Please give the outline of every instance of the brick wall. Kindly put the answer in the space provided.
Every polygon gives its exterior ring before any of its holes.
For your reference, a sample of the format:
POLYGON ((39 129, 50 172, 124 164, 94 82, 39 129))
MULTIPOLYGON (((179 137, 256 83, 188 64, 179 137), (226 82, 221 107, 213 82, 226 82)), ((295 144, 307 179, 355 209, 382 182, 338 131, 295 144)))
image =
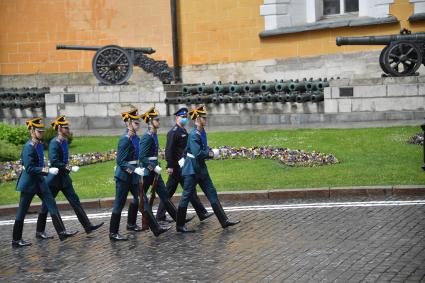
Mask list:
POLYGON ((75 51, 55 50, 56 44, 83 45, 100 45, 115 44, 134 47, 143 46, 156 48, 157 52, 152 57, 172 63, 170 8, 168 0, 125 0, 121 1, 109 0, 89 1, 77 0, 0 0, 0 75, 17 74, 48 73, 91 72, 91 62, 95 52, 87 51, 75 51))

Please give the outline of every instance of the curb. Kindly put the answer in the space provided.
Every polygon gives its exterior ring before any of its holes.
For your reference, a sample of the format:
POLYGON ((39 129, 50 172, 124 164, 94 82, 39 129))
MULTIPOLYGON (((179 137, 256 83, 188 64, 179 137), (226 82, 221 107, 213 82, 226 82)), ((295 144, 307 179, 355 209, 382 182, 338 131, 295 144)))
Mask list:
MULTIPOLYGON (((262 190, 244 191, 218 192, 219 199, 222 201, 245 201, 268 200, 312 199, 329 199, 329 200, 347 197, 374 197, 405 196, 425 196, 425 185, 398 185, 394 186, 368 186, 346 187, 327 187, 317 188, 295 189, 282 189, 262 190)), ((109 208, 113 207, 114 197, 110 198, 88 199, 80 201, 84 208, 109 208)), ((11 205, 0 205, 0 216, 12 215, 16 214, 17 204, 11 205)), ((58 210, 68 210, 72 209, 67 201, 57 201, 58 210)), ((27 213, 37 213, 41 207, 41 203, 32 203, 27 213)), ((174 194, 173 200, 176 204, 180 199, 181 194, 174 194)), ((203 194, 199 194, 201 201, 208 202, 207 198, 203 194)), ((131 197, 128 197, 127 203, 131 202, 131 197)), ((158 204, 158 196, 154 202, 158 204)))

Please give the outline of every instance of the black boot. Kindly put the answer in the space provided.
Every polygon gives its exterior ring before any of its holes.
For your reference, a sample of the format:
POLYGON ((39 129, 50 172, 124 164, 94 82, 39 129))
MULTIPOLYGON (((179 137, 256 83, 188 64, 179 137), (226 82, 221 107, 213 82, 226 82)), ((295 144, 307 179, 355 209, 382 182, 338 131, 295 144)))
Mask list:
POLYGON ((110 232, 109 237, 111 240, 118 241, 127 241, 129 237, 123 236, 118 233, 121 215, 119 212, 119 214, 115 213, 112 213, 110 223, 110 232))
POLYGON ((232 221, 228 219, 219 201, 216 201, 218 202, 212 205, 213 210, 217 217, 223 229, 227 227, 235 225, 239 223, 241 221, 232 221))
POLYGON ((45 229, 47 217, 47 213, 39 213, 37 221, 36 232, 36 238, 45 240, 46 239, 53 239, 53 236, 49 235, 45 233, 45 229))
POLYGON ((90 221, 86 213, 82 207, 80 206, 78 207, 74 207, 74 210, 79 221, 82 225, 83 226, 86 233, 89 234, 93 231, 101 227, 104 223, 104 222, 98 223, 100 224, 93 225, 90 221))
POLYGON ((128 230, 134 231, 136 232, 140 232, 144 230, 139 226, 136 223, 138 211, 138 206, 133 204, 134 203, 130 203, 128 210, 127 231, 128 230))
POLYGON ((13 228, 12 243, 12 247, 20 247, 29 246, 32 244, 22 239, 23 225, 24 224, 23 220, 15 220, 14 226, 13 228))
POLYGON ((79 232, 77 231, 68 231, 66 230, 62 220, 60 214, 56 214, 58 215, 51 215, 52 221, 56 231, 58 235, 60 240, 62 241, 68 238, 73 236, 79 232))
POLYGON ((145 214, 148 219, 148 221, 150 229, 156 237, 170 229, 170 226, 162 226, 158 223, 151 210, 149 209, 144 211, 145 214))
MULTIPOLYGON (((168 213, 173 219, 175 222, 177 219, 177 210, 174 204, 174 203, 171 202, 171 200, 167 200, 164 204, 165 208, 168 213)), ((187 223, 194 219, 195 216, 191 216, 184 221, 187 223)))
POLYGON ((191 203, 200 221, 202 221, 212 216, 214 213, 211 212, 209 213, 201 202, 199 198, 196 194, 194 194, 192 200, 191 198, 191 203))
POLYGON ((177 213, 176 230, 177 232, 188 233, 192 233, 196 231, 194 230, 188 230, 185 225, 186 214, 187 212, 187 207, 183 207, 179 206, 177 213))

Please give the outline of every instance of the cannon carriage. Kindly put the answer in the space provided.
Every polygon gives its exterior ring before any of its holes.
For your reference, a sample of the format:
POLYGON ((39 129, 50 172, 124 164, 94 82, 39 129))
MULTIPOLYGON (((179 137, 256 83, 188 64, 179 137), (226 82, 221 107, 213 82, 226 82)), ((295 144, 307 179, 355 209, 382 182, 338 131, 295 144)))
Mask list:
POLYGON ((423 63, 425 66, 425 32, 417 33, 413 33, 406 29, 402 29, 399 34, 379 36, 347 37, 336 37, 336 43, 338 46, 347 45, 386 45, 380 54, 379 61, 380 66, 384 73, 383 76, 391 76, 395 77, 417 75, 417 71, 423 63))

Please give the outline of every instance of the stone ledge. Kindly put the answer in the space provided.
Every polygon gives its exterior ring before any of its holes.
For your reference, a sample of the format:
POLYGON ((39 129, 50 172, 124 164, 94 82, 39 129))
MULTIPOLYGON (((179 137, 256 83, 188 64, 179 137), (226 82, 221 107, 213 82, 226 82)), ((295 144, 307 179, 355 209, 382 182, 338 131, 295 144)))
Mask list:
POLYGON ((342 19, 335 19, 332 21, 319 21, 315 23, 298 26, 290 27, 284 27, 272 30, 268 30, 264 31, 259 34, 260 38, 265 38, 278 35, 289 34, 316 30, 331 29, 343 27, 347 27, 366 26, 370 25, 391 24, 399 22, 397 18, 393 16, 390 16, 385 18, 377 18, 365 17, 342 19))
POLYGON ((417 13, 412 15, 407 19, 411 22, 415 22, 425 20, 425 13, 417 13))
MULTIPOLYGON (((425 185, 396 185, 394 186, 364 186, 342 187, 325 187, 321 188, 289 189, 259 190, 245 191, 218 192, 219 199, 223 201, 246 201, 263 200, 267 199, 276 200, 303 199, 326 199, 368 197, 404 196, 425 196, 425 185)), ((81 202, 84 208, 113 208, 114 198, 91 199, 83 200, 81 202)), ((15 204, 13 205, 4 205, 0 206, 0 216, 11 215, 15 214, 19 205, 15 204)), ((57 201, 58 210, 68 210, 72 209, 67 201, 57 201)), ((28 213, 37 213, 41 207, 41 203, 33 203, 30 207, 28 213)), ((181 194, 175 194, 173 200, 176 204, 180 200, 181 194)), ((207 202, 206 196, 200 193, 198 195, 203 202, 207 202)), ((131 202, 132 198, 128 196, 127 203, 131 202)), ((154 203, 158 204, 159 197, 157 197, 154 203)))

